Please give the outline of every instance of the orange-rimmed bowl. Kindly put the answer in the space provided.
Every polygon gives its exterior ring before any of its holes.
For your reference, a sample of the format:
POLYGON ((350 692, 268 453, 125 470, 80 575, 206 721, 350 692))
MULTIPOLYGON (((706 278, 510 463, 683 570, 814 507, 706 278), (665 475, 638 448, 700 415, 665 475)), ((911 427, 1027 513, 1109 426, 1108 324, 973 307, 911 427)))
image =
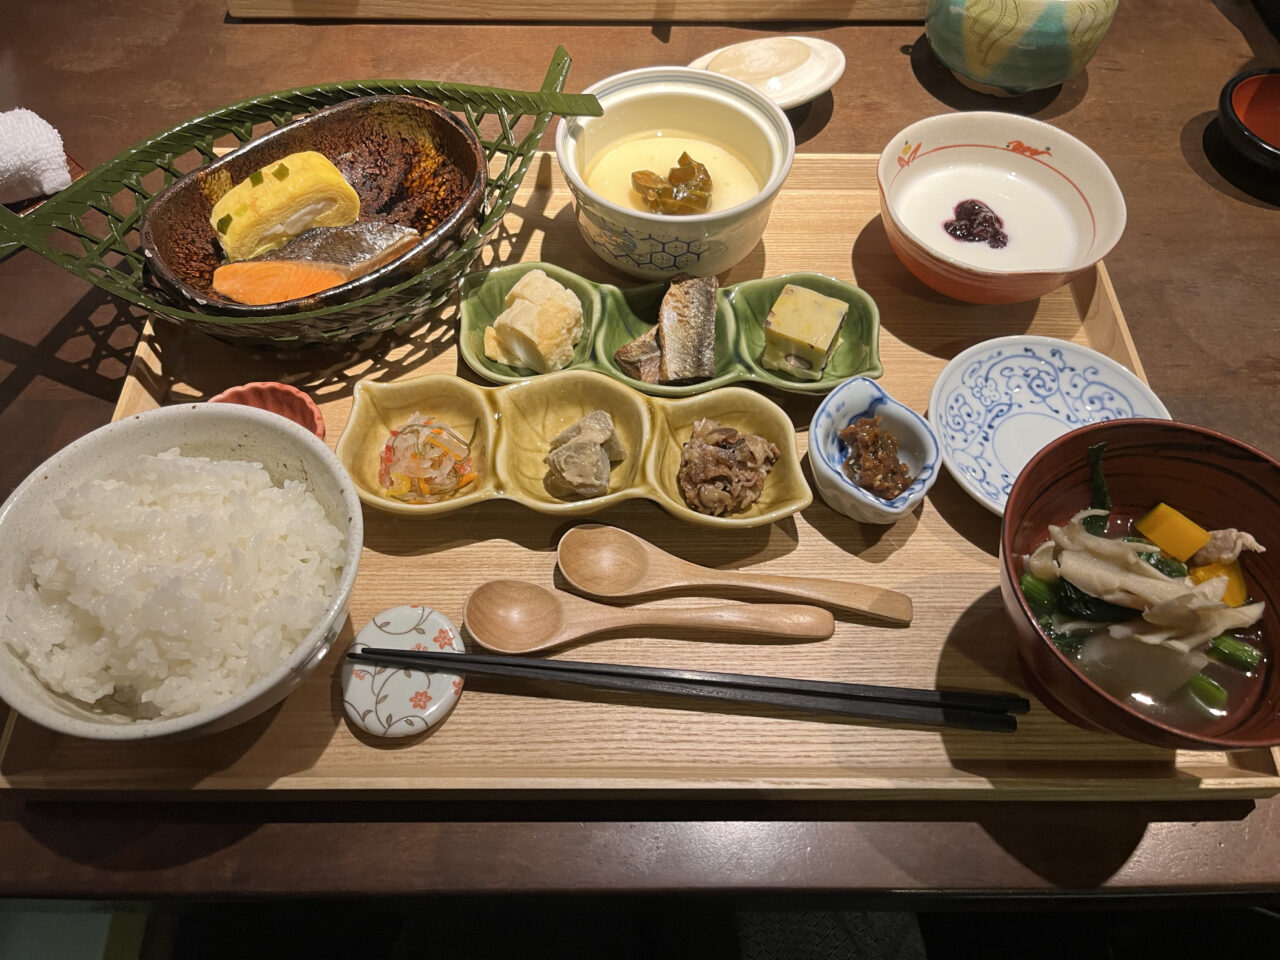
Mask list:
POLYGON ((1280 174, 1280 67, 1247 70, 1235 76, 1224 86, 1219 99, 1219 120, 1227 141, 1240 156, 1267 169, 1274 174, 1280 174))
POLYGON ((897 134, 882 151, 877 168, 881 213, 890 246, 907 269, 930 288, 961 301, 989 304, 1020 302, 1037 298, 1093 266, 1110 251, 1123 233, 1127 215, 1123 196, 1107 165, 1086 144, 1048 124, 1018 115, 995 112, 941 114, 914 123, 897 134), (976 199, 998 216, 1006 241, 1003 246, 957 239, 948 225, 957 218, 957 204, 976 199))
POLYGON ((312 432, 322 441, 325 437, 325 425, 320 409, 306 393, 290 385, 277 382, 253 382, 230 388, 210 398, 209 403, 230 403, 253 407, 275 413, 292 421, 312 432))

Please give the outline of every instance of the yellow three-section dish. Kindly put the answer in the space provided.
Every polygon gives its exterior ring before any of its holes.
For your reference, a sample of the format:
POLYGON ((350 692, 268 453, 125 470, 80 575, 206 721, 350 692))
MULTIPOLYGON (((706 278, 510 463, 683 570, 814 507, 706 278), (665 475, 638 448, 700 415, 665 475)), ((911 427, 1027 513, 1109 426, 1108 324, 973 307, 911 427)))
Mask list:
POLYGON ((678 401, 646 397, 597 372, 562 371, 499 387, 480 387, 451 375, 434 375, 392 383, 363 382, 357 386, 351 415, 336 452, 355 482, 360 499, 370 506, 405 516, 437 516, 487 499, 508 498, 545 514, 575 516, 591 514, 627 499, 646 498, 685 522, 721 528, 750 527, 771 523, 802 510, 812 502, 812 494, 802 475, 792 423, 780 407, 752 390, 729 387, 678 401), (742 513, 720 517, 708 516, 686 507, 677 479, 682 447, 702 417, 766 438, 777 446, 780 453, 758 501, 742 513), (472 442, 472 461, 479 478, 452 498, 429 504, 410 504, 387 497, 379 481, 380 454, 391 430, 398 428, 415 412, 433 416, 472 442), (609 411, 627 456, 613 468, 608 494, 584 500, 559 500, 544 488, 545 458, 552 437, 594 410, 609 411))

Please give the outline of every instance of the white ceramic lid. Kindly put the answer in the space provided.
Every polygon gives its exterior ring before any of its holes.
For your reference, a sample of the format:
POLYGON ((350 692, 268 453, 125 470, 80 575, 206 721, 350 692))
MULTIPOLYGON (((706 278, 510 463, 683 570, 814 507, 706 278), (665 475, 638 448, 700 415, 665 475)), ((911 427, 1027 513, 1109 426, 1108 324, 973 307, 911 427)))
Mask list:
POLYGON ((691 62, 688 67, 720 73, 732 77, 757 88, 784 109, 795 107, 814 99, 831 88, 841 76, 845 68, 845 57, 839 47, 827 41, 805 36, 764 37, 716 49, 691 62))
MULTIPOLYGON (((345 660, 342 671, 343 705, 348 719, 356 728, 374 736, 396 738, 420 735, 446 716, 460 697, 463 681, 462 676, 446 672, 400 669, 345 660)), ((358 650, 369 647, 466 653, 457 628, 441 613, 421 604, 394 607, 376 615, 359 631, 349 650, 358 650)))

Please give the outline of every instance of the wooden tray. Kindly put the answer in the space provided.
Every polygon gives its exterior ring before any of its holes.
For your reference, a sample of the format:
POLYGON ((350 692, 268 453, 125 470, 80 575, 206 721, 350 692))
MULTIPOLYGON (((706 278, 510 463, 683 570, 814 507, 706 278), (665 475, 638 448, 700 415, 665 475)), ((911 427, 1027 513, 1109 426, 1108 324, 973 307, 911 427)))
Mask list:
MULTIPOLYGON (((190 744, 103 744, 54 736, 13 717, 0 744, 0 786, 115 796, 224 791, 266 796, 385 796, 387 792, 563 791, 571 794, 803 796, 821 798, 1177 799, 1266 796, 1280 791, 1277 757, 1265 749, 1233 754, 1166 751, 1076 729, 1035 703, 1014 735, 859 726, 667 706, 609 695, 570 701, 521 697, 472 682, 453 715, 423 740, 383 744, 360 740, 344 721, 334 679, 353 626, 398 603, 427 602, 458 622, 467 592, 486 579, 515 576, 550 585, 561 521, 498 501, 421 523, 367 510, 366 547, 344 634, 327 662, 278 709, 237 729, 190 744)), ((801 645, 696 642, 688 639, 611 639, 574 650, 577 658, 900 684, 1022 690, 1012 633, 998 592, 998 519, 974 503, 945 472, 919 512, 891 527, 861 526, 817 501, 795 518, 767 527, 711 536, 643 503, 620 504, 595 518, 633 530, 694 562, 783 573, 841 576, 905 591, 916 600, 916 621, 903 630, 842 618, 831 641, 801 645)), ((902 401, 924 412, 932 383, 949 358, 976 341, 1030 331, 1088 344, 1143 373, 1104 267, 1034 303, 997 307, 967 306, 934 295, 911 277, 890 252, 880 220, 872 156, 800 156, 778 200, 763 242, 724 282, 805 269, 855 280, 877 300, 882 314, 883 385, 902 401)), ((117 417, 257 379, 284 378, 303 386, 321 403, 332 445, 345 425, 354 381, 459 371, 454 317, 447 315, 411 339, 382 341, 354 359, 317 349, 296 354, 255 354, 166 326, 144 334, 117 411, 117 417)), ((538 157, 487 260, 546 259, 597 280, 626 284, 594 258, 577 233, 568 195, 552 156, 538 157)), ((797 423, 800 449, 816 399, 776 395, 797 423)))
POLYGON ((296 20, 329 19, 384 19, 539 21, 763 21, 784 19, 794 21, 923 21, 927 6, 926 0, 791 0, 783 10, 772 4, 745 4, 740 0, 614 0, 610 2, 569 3, 564 0, 486 0, 482 3, 447 3, 440 0, 319 0, 228 0, 228 12, 232 17, 296 20))

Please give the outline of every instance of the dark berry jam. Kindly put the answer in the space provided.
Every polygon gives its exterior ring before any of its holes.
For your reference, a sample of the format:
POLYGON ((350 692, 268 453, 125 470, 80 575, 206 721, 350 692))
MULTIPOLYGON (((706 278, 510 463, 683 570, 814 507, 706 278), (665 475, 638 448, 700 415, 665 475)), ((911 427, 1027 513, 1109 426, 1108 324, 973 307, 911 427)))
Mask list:
POLYGON ((945 222, 943 226, 948 234, 961 241, 987 243, 993 250, 1005 247, 1008 242, 1008 236, 1003 230, 1003 220, 992 211, 986 204, 974 199, 959 202, 954 209, 955 219, 945 222))

